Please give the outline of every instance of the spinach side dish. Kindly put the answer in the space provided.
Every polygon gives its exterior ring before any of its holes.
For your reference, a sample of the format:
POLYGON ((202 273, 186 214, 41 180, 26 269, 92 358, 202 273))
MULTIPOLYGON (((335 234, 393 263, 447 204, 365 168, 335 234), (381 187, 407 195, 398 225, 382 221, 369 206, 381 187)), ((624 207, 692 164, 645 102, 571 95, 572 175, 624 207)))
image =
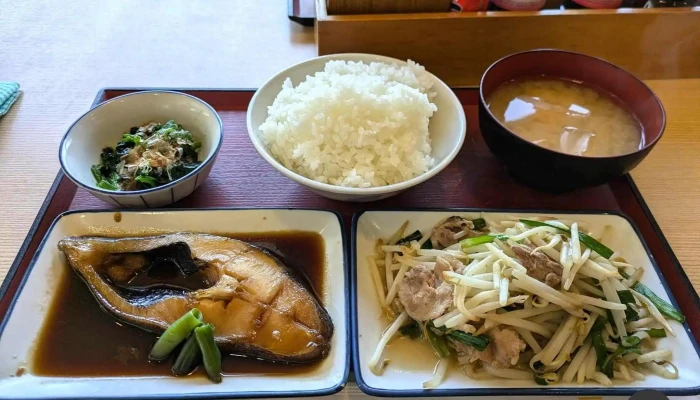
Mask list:
POLYGON ((198 152, 201 146, 200 141, 195 141, 191 133, 180 125, 171 120, 163 124, 151 122, 139 127, 132 127, 129 132, 124 133, 122 139, 114 148, 108 147, 104 148, 100 156, 100 164, 92 166, 91 171, 99 188, 109 190, 133 191, 157 187, 181 178, 197 168, 201 163, 198 159, 198 152))

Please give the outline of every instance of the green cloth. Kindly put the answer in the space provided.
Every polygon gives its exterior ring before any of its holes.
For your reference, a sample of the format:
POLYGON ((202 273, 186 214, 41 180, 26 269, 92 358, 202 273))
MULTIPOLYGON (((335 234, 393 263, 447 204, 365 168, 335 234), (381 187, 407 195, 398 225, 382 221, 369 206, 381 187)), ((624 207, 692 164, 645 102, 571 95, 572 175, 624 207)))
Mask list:
POLYGON ((20 94, 19 89, 20 85, 15 82, 4 81, 0 81, 0 117, 6 114, 9 110, 13 103, 16 101, 20 94))

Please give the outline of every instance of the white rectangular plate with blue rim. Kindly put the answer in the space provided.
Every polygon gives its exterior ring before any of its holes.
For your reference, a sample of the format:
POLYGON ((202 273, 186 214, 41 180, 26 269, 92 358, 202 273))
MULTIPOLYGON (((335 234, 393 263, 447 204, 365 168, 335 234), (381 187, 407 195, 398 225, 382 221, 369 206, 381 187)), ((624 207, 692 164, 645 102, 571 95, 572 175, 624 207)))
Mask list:
POLYGON ((378 377, 369 370, 368 363, 388 322, 384 317, 375 292, 366 257, 374 254, 376 239, 388 239, 406 220, 410 221, 406 233, 418 230, 426 234, 440 220, 453 215, 464 216, 471 219, 481 217, 493 220, 515 215, 525 218, 537 215, 586 222, 593 233, 607 225, 611 227, 604 242, 632 264, 642 266, 645 272, 641 281, 662 298, 677 306, 637 230, 625 216, 615 214, 567 213, 555 212, 481 212, 470 210, 447 210, 442 211, 369 211, 355 215, 353 223, 353 254, 351 299, 353 327, 353 361, 355 377, 361 390, 368 394, 383 396, 446 396, 577 395, 602 396, 615 395, 628 396, 642 389, 651 388, 675 395, 687 395, 700 394, 700 359, 698 348, 687 325, 670 322, 677 336, 661 339, 656 347, 670 349, 673 353, 672 362, 679 368, 679 378, 671 381, 652 374, 646 374, 646 380, 629 383, 614 380, 612 387, 590 384, 559 384, 543 387, 532 382, 502 379, 486 380, 473 380, 462 373, 456 366, 452 365, 445 380, 437 389, 424 390, 421 384, 431 378, 433 368, 437 360, 428 345, 405 338, 394 339, 383 355, 390 360, 383 374, 378 377))
POLYGON ((343 243, 343 229, 339 216, 332 212, 313 210, 254 209, 246 210, 211 210, 176 211, 121 211, 121 222, 115 222, 115 211, 71 212, 58 217, 42 242, 5 319, 0 326, 0 399, 127 398, 171 398, 175 399, 298 396, 304 397, 335 393, 345 385, 349 371, 347 281, 343 243), (221 384, 212 384, 203 376, 183 378, 165 377, 89 377, 62 378, 33 375, 30 362, 33 347, 47 313, 63 268, 54 268, 66 260, 57 248, 58 241, 67 236, 96 235, 147 235, 181 231, 211 233, 263 232, 291 230, 312 231, 318 233, 324 238, 326 262, 323 303, 331 317, 335 328, 330 352, 317 368, 304 374, 296 374, 292 377, 281 375, 247 375, 225 376, 221 384), (28 368, 20 378, 14 376, 19 367, 28 368))

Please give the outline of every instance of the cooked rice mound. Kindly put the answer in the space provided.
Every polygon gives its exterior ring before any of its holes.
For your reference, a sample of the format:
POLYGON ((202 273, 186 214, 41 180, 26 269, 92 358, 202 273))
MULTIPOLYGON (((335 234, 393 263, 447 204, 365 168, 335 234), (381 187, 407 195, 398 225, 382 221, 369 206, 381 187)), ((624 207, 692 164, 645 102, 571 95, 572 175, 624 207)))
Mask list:
POLYGON ((294 87, 290 79, 285 80, 281 91, 268 111, 268 117, 259 130, 259 135, 273 156, 288 169, 313 180, 334 185, 365 188, 399 183, 424 173, 434 165, 435 161, 431 156, 431 145, 428 128, 430 118, 438 108, 431 101, 434 96, 430 91, 432 80, 421 66, 411 61, 406 65, 336 61, 329 61, 323 70, 294 87))

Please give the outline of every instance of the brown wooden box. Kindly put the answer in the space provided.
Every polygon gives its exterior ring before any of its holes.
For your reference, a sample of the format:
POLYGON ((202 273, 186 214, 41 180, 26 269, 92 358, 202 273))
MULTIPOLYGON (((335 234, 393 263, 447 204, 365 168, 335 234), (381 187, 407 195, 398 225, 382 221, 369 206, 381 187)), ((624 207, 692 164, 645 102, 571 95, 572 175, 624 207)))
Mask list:
POLYGON ((363 14, 405 13, 436 12, 447 12, 450 8, 451 0, 327 0, 327 12, 332 15, 363 14))
POLYGON ((329 15, 325 0, 317 0, 316 40, 319 55, 352 52, 372 53, 417 61, 452 86, 477 86, 485 69, 496 60, 511 53, 537 48, 555 48, 575 51, 604 58, 628 70, 643 79, 700 78, 700 8, 677 8, 600 10, 547 10, 536 12, 423 13, 368 15, 329 15))

